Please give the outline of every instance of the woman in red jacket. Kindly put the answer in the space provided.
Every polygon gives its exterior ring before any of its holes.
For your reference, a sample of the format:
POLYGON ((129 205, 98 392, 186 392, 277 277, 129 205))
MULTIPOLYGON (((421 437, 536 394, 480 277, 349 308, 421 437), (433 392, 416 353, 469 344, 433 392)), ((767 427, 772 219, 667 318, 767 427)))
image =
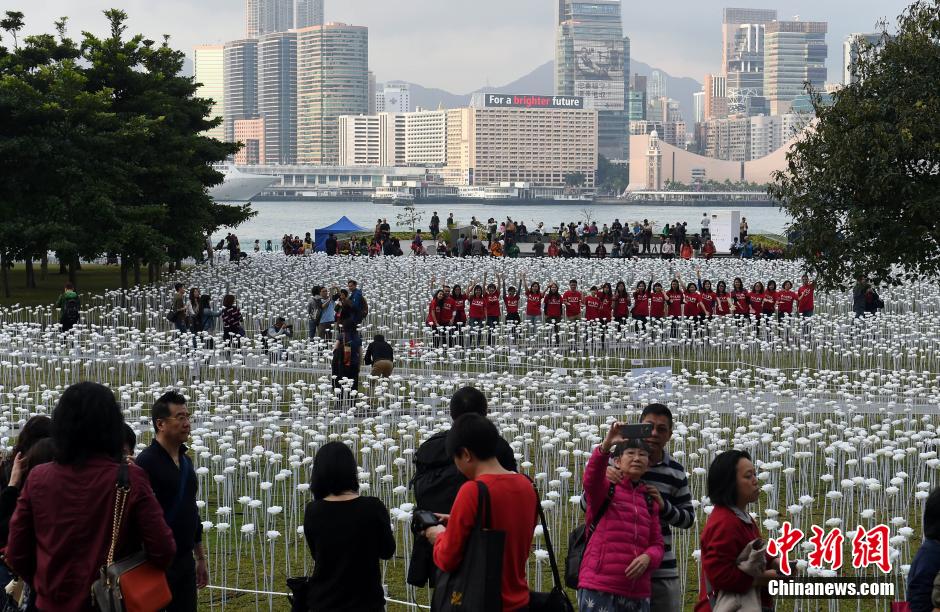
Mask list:
POLYGON ((747 317, 750 320, 754 320, 759 331, 763 308, 765 292, 763 283, 759 280, 753 284, 752 289, 747 295, 749 309, 747 317))
POLYGON ((661 283, 657 282, 652 287, 652 292, 649 299, 650 305, 650 319, 662 333, 663 322, 666 315, 666 301, 667 297, 664 291, 661 283))
POLYGON ((734 302, 734 316, 743 318, 747 316, 749 311, 748 300, 748 291, 744 288, 742 279, 740 277, 736 277, 733 281, 731 296, 734 302))
POLYGON ((441 332, 450 321, 444 322, 444 312, 447 301, 447 297, 443 289, 438 289, 434 294, 429 304, 428 314, 426 318, 426 325, 432 330, 433 336, 433 343, 435 347, 439 347, 441 343, 441 332))
POLYGON ((423 533, 432 544, 434 564, 443 572, 452 572, 459 568, 463 559, 467 541, 476 521, 481 489, 485 489, 489 502, 489 528, 504 533, 502 571, 500 589, 503 611, 508 612, 527 609, 529 605, 529 589, 525 572, 537 521, 537 498, 533 484, 524 475, 509 471, 501 466, 497 457, 500 437, 495 425, 486 417, 479 414, 467 413, 455 420, 447 436, 446 446, 458 469, 468 481, 460 488, 449 515, 439 515, 444 525, 430 527, 423 533))
POLYGON ((478 284, 473 286, 472 293, 469 299, 469 318, 468 323, 471 334, 475 329, 478 336, 479 343, 486 315, 486 299, 483 292, 483 287, 478 284))
POLYGON ((631 303, 630 296, 623 281, 619 281, 616 286, 613 297, 613 318, 621 329, 625 323, 627 318, 630 314, 630 309, 631 303))
POLYGON ((684 298, 680 283, 678 279, 673 279, 670 284, 670 288, 666 293, 666 297, 667 311, 668 315, 672 321, 671 330, 671 337, 676 338, 679 330, 678 321, 682 314, 682 307, 684 298))
POLYGON ((613 291, 610 282, 605 282, 601 287, 599 296, 601 301, 599 312, 599 318, 601 322, 605 327, 612 319, 612 314, 614 299, 613 291))
POLYGON ((36 596, 36 608, 43 611, 84 612, 92 609, 89 593, 109 550, 118 480, 123 479, 129 486, 115 561, 142 550, 149 561, 162 570, 170 566, 176 552, 174 536, 164 519, 164 513, 155 496, 147 473, 137 465, 127 463, 124 453, 124 418, 112 390, 96 383, 83 382, 68 387, 59 400, 52 415, 52 436, 56 451, 56 461, 40 465, 31 470, 17 501, 10 523, 5 560, 13 572, 31 586, 36 596))
POLYGON ((585 525, 592 525, 607 497, 611 500, 587 542, 578 578, 578 605, 580 610, 648 610, 652 591, 651 574, 661 564, 664 551, 662 529, 659 523, 659 504, 650 496, 641 480, 649 467, 649 448, 644 440, 623 440, 621 436, 622 423, 617 422, 612 425, 603 443, 593 450, 584 472, 584 493, 586 504, 585 525), (605 475, 612 458, 614 467, 625 476, 620 483, 612 486, 605 475))
POLYGON ((798 312, 801 317, 806 318, 813 316, 814 312, 814 299, 815 281, 810 281, 808 275, 804 274, 801 278, 802 283, 797 293, 798 297, 798 312))
MULTIPOLYGON (((758 500, 760 491, 756 470, 747 452, 739 450, 729 450, 718 455, 710 466, 707 477, 707 494, 714 506, 700 538, 701 564, 699 599, 695 606, 695 612, 711 612, 713 603, 720 592, 746 594, 752 589, 759 589, 763 609, 772 609, 772 602, 766 588, 767 583, 778 576, 776 570, 768 569, 757 579, 737 568, 737 557, 750 542, 762 539, 759 527, 748 512, 747 507, 758 500)), ((768 568, 775 561, 768 557, 768 568)))
POLYGON ((600 314, 600 309, 601 299, 598 293, 598 287, 595 285, 590 288, 590 293, 586 296, 583 299, 585 318, 586 321, 590 322, 599 320, 600 314))
POLYGON ((717 300, 717 296, 715 292, 712 288, 712 282, 708 279, 700 281, 700 301, 702 316, 703 319, 708 318, 710 319, 716 313, 717 300))

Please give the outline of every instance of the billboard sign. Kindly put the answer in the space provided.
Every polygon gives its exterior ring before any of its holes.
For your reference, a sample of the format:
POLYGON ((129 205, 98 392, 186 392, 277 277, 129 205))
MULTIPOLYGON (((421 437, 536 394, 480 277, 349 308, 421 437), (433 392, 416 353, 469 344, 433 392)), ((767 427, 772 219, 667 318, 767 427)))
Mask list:
POLYGON ((575 80, 604 81, 624 81, 624 44, 622 40, 611 40, 609 41, 576 41, 574 47, 575 69, 575 80))
POLYGON ((485 107, 520 108, 553 109, 580 110, 585 108, 583 97, 505 94, 493 93, 485 93, 483 102, 485 107))

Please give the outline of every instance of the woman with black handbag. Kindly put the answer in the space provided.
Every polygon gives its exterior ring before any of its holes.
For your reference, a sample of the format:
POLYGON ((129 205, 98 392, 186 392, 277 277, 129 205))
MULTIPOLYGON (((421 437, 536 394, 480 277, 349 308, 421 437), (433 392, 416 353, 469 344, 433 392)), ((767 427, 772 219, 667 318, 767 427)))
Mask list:
POLYGON ((529 590, 526 574, 526 567, 537 521, 537 496, 531 483, 525 476, 504 469, 496 457, 500 436, 494 424, 484 416, 477 414, 464 414, 455 421, 446 439, 447 454, 452 456, 458 469, 469 480, 459 490, 450 515, 438 515, 443 525, 430 526, 423 532, 434 547, 434 562, 443 573, 438 581, 432 604, 433 612, 446 612, 457 610, 464 612, 523 611, 529 609, 529 590))

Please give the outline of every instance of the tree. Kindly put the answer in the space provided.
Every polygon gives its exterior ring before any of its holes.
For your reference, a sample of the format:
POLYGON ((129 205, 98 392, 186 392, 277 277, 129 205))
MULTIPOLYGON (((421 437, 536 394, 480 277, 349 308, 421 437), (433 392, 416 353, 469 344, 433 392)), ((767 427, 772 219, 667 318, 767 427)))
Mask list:
POLYGON ((402 212, 396 215, 397 223, 403 226, 410 227, 413 233, 417 228, 420 224, 424 216, 424 211, 418 211, 415 206, 411 205, 405 206, 402 212))
POLYGON ((846 287, 848 280, 864 272, 877 282, 895 283, 940 273, 940 140, 940 40, 940 0, 918 0, 899 17, 896 37, 888 37, 883 23, 881 47, 864 49, 854 65, 859 80, 834 93, 832 106, 826 108, 817 92, 813 96, 818 121, 787 155, 787 170, 776 173, 770 191, 794 219, 790 229, 793 253, 804 258, 823 286, 846 287))
POLYGON ((587 179, 585 174, 579 171, 565 174, 564 179, 565 185, 569 187, 576 188, 583 186, 586 182, 587 179))
POLYGON ((624 166, 613 164, 604 156, 598 155, 598 167, 596 175, 596 183, 598 191, 609 194, 620 195, 625 191, 629 184, 629 174, 627 168, 624 166))

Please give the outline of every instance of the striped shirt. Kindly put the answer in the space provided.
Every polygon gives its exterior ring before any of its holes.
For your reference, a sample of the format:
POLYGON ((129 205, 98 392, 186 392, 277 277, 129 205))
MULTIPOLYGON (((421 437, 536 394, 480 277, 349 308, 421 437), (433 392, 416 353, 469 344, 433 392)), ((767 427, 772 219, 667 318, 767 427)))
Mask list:
POLYGON ((650 466, 642 481, 655 487, 663 497, 664 507, 660 515, 664 547, 664 555, 661 565, 653 574, 653 579, 678 578, 677 560, 672 547, 672 538, 671 527, 687 529, 693 526, 695 519, 687 477, 684 467, 676 461, 664 450, 663 458, 660 463, 650 466))

